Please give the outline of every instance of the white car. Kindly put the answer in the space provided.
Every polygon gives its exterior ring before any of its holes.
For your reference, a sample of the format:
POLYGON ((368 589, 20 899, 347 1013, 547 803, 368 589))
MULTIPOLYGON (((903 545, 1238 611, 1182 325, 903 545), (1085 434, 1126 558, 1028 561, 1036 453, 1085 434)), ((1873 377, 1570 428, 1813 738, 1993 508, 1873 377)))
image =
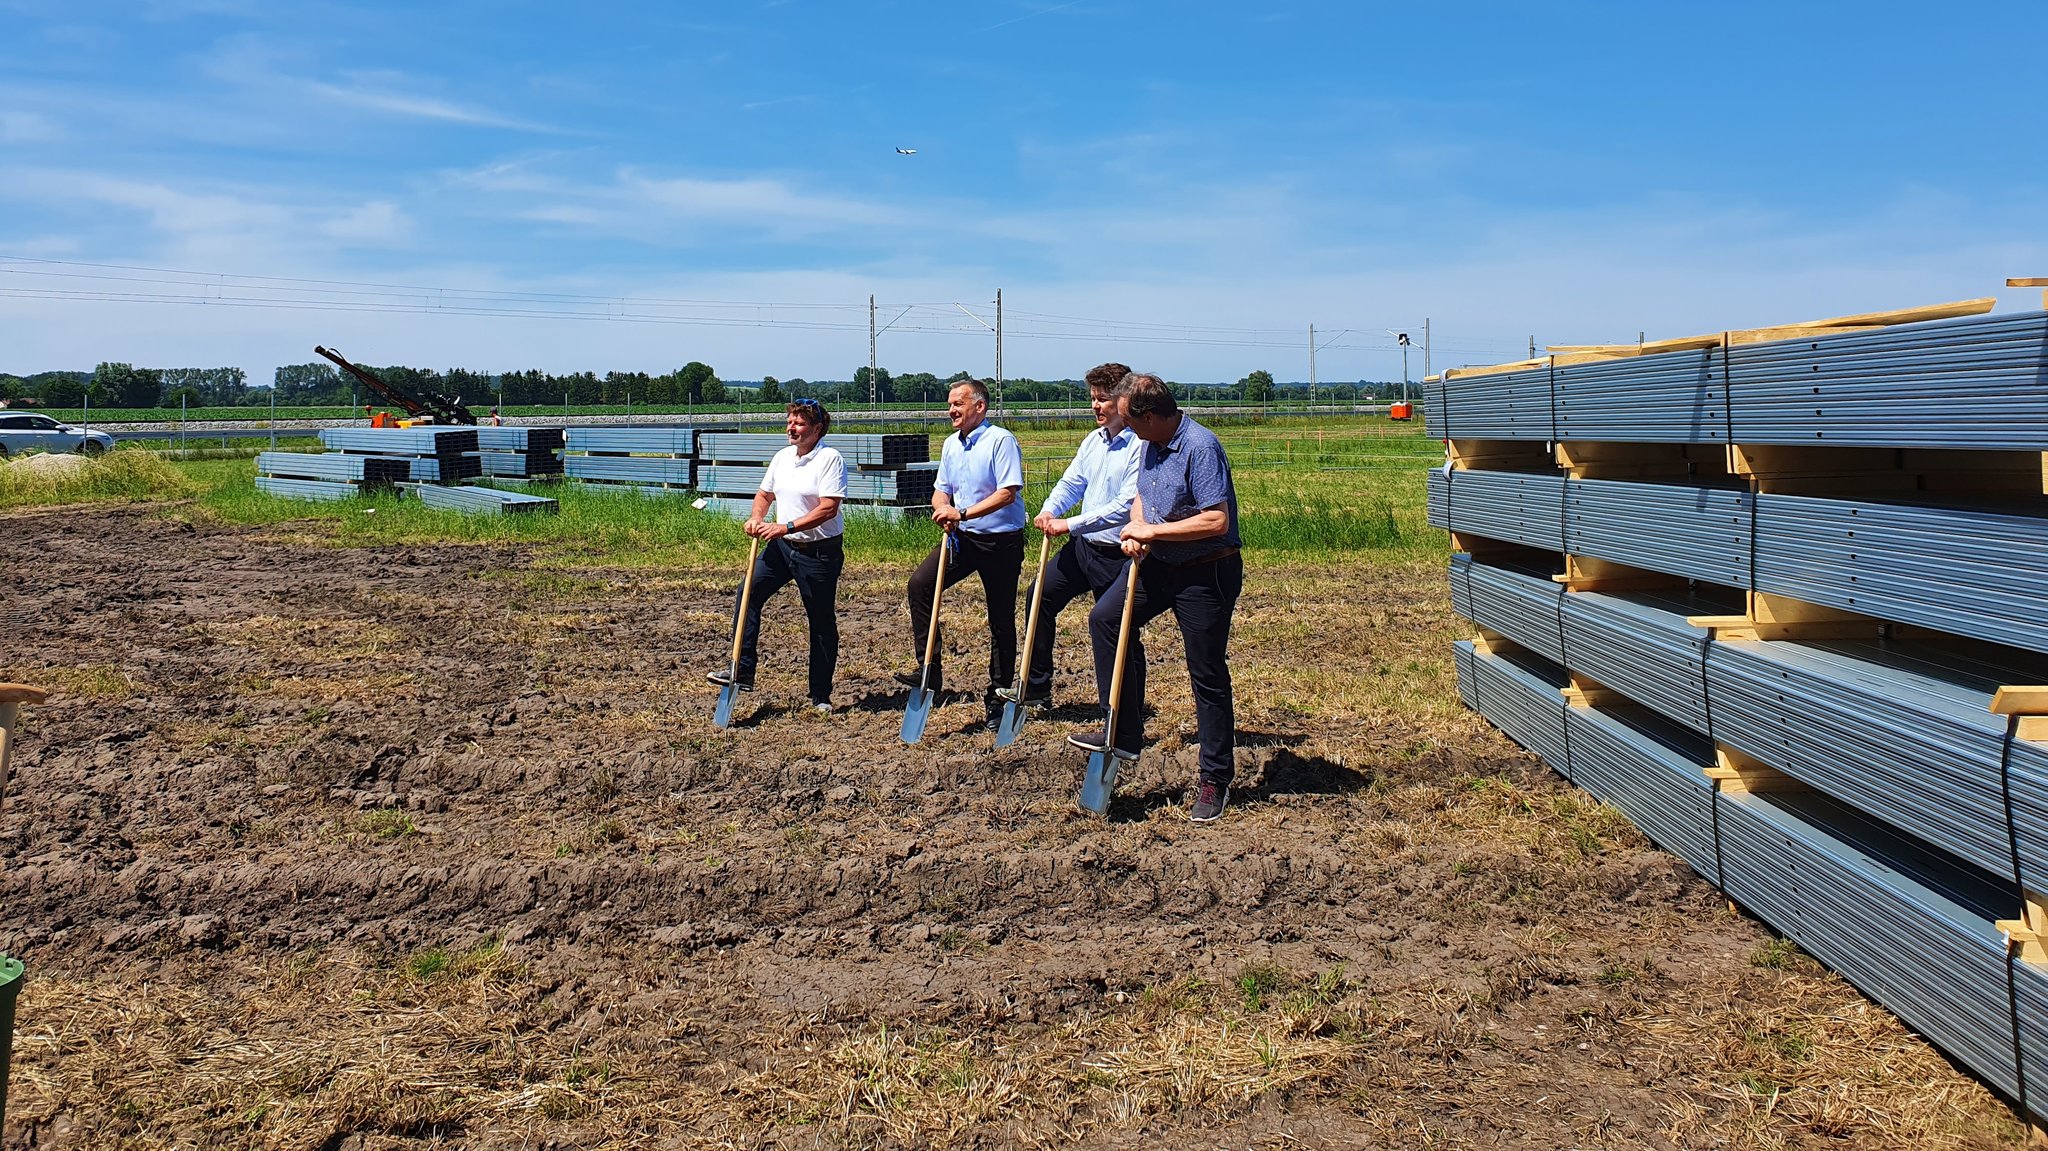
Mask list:
POLYGON ((92 431, 66 424, 41 414, 0 412, 0 459, 38 449, 53 453, 80 452, 91 457, 113 448, 113 436, 101 431, 92 431))

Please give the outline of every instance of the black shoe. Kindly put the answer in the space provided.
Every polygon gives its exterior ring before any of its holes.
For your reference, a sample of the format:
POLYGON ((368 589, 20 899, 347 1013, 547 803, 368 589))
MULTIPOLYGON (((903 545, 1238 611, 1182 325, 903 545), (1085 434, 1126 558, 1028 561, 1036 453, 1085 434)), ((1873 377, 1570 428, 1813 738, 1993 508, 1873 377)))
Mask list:
POLYGON ((1203 779, 1199 784, 1197 797, 1189 815, 1192 823, 1208 823, 1217 820, 1223 813, 1229 799, 1229 785, 1203 779))
POLYGON ((1000 728, 1004 707, 1004 702, 1001 698, 990 697, 985 700, 985 726, 988 731, 995 732, 1000 728))
POLYGON ((928 684, 924 681, 922 666, 906 672, 893 673, 896 682, 914 690, 927 687, 936 695, 943 691, 942 673, 934 672, 928 684))
POLYGON ((754 690, 754 684, 750 677, 736 680, 729 669, 719 669, 706 673, 706 680, 714 684, 723 687, 729 684, 735 684, 742 692, 750 692, 754 690))

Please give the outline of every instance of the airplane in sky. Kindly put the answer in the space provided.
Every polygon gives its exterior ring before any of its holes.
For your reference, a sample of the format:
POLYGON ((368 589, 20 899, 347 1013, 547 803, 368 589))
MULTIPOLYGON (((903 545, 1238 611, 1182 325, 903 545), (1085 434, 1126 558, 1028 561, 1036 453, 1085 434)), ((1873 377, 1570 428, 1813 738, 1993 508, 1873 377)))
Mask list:
POLYGON ((917 149, 913 148, 899 148, 894 149, 897 154, 907 156, 917 154, 917 149))

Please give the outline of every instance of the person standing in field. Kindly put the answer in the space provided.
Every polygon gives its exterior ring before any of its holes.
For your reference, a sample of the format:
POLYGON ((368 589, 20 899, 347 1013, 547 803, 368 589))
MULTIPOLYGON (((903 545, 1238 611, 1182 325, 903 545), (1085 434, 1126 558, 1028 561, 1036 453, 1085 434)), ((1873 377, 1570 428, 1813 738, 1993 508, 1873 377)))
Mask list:
MULTIPOLYGON (((1143 444, 1130 519, 1120 533, 1125 556, 1143 557, 1134 570, 1129 564, 1091 610, 1089 619, 1099 697, 1108 706, 1127 582, 1136 574, 1132 633, 1117 710, 1116 749, 1135 754, 1143 745, 1145 658, 1139 632, 1144 624, 1170 608, 1182 633, 1198 726, 1200 761, 1190 818, 1199 824, 1214 821, 1224 812, 1234 774, 1234 704, 1227 655, 1230 621, 1244 582, 1237 504, 1229 461, 1216 435, 1179 410, 1171 389, 1155 375, 1133 373, 1118 388, 1119 410, 1130 429, 1143 444)), ((1070 743, 1090 751, 1107 750, 1103 729, 1070 737, 1070 743)))
MULTIPOLYGON (((731 681, 744 691, 753 691, 762 612, 767 600, 788 583, 795 582, 809 625, 808 689, 811 706, 820 713, 829 712, 840 642, 835 597, 844 562, 842 503, 846 493, 846 467, 838 450, 820 444, 832 421, 824 406, 814 399, 798 399, 786 405, 786 433, 791 442, 770 460, 743 530, 764 543, 751 574, 752 590, 741 632, 741 653, 737 668, 719 668, 705 677, 720 687, 731 681), (775 512, 774 523, 767 520, 771 501, 775 512)), ((736 589, 735 612, 742 596, 736 589)))
MULTIPOLYGON (((1013 680, 1016 656, 1016 595, 1023 557, 1024 508, 1019 499, 1024 480, 1020 447, 1011 432, 986 422, 988 390, 979 380, 957 382, 949 392, 948 413, 955 432, 944 441, 932 502, 932 520, 944 532, 938 547, 928 554, 910 577, 907 587, 915 660, 923 660, 933 598, 938 591, 939 548, 953 547, 946 569, 947 588, 977 573, 986 598, 990 639, 989 684, 984 694, 985 720, 991 730, 1000 722, 1001 700, 996 693, 1013 680)), ((895 678, 914 689, 923 683, 936 693, 943 690, 940 641, 927 681, 921 664, 895 678)))
MULTIPOLYGON (((1130 518, 1141 445, 1125 425, 1115 391, 1132 370, 1120 363, 1104 363, 1085 375, 1098 428, 1087 435, 1032 523, 1047 536, 1067 536, 1065 544, 1046 568, 1042 591, 1027 588, 1024 599, 1027 606, 1037 594, 1040 614, 1028 656, 1027 679, 1020 703, 1043 710, 1053 705, 1055 621, 1062 608, 1085 591, 1099 601, 1124 567, 1120 533, 1130 518), (1061 516, 1079 503, 1079 513, 1061 516)), ((1015 688, 1005 688, 1006 699, 1015 688)))

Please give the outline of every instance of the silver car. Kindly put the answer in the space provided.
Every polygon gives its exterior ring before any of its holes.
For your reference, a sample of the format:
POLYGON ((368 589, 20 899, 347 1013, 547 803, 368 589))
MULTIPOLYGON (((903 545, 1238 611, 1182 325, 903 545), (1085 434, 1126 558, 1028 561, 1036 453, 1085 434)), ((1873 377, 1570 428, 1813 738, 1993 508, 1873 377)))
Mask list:
POLYGON ((34 450, 58 453, 77 451, 89 456, 95 456, 114 447, 113 436, 101 431, 91 431, 61 422, 41 414, 0 412, 0 459, 34 450))

